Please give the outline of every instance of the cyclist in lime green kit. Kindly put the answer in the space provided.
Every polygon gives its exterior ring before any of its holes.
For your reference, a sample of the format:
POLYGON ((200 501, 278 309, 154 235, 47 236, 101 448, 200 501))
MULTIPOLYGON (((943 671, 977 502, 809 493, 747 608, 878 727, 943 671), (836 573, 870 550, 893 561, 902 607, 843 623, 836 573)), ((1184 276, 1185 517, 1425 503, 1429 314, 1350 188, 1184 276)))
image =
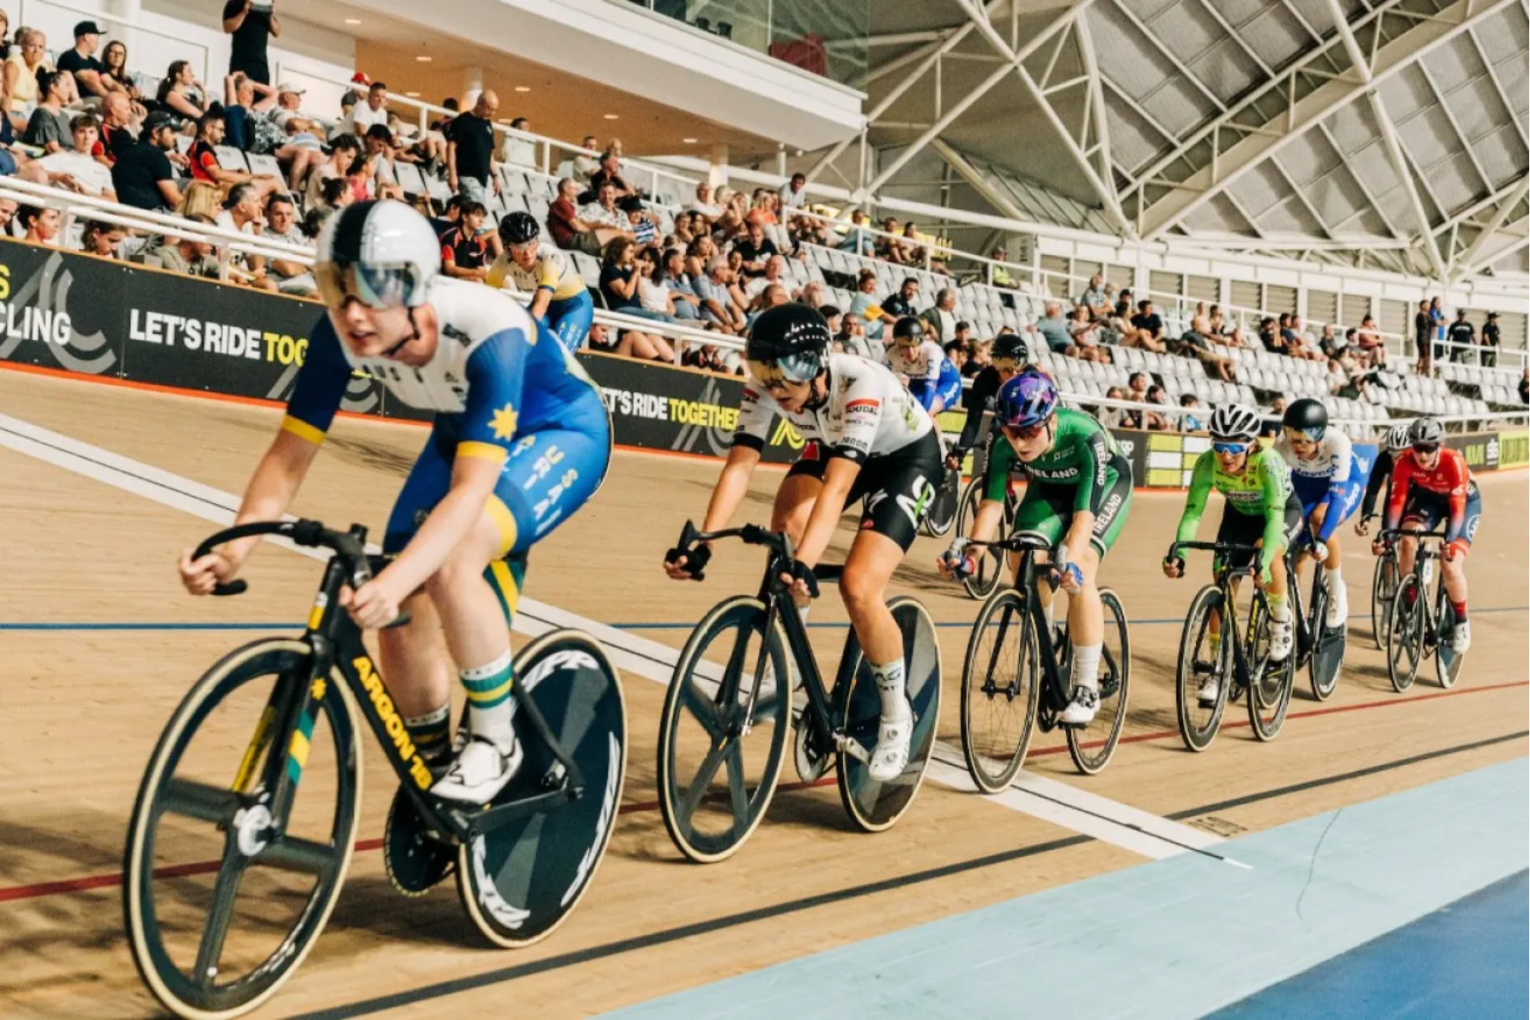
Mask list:
MULTIPOLYGON (((1098 709, 1098 675, 1104 632, 1103 613, 1096 581, 1099 564, 1124 527, 1134 486, 1129 463, 1116 446, 1109 432, 1090 414, 1062 407, 1054 381, 1039 369, 1027 368, 1002 385, 995 399, 995 418, 1005 441, 993 443, 986 485, 989 504, 1001 511, 1010 470, 1018 466, 1030 480, 1014 521, 1014 533, 1041 536, 1056 548, 1063 589, 1070 595, 1068 611, 1072 662, 1072 697, 1059 722, 1070 725, 1088 725, 1098 709)), ((940 558, 939 567, 946 576, 971 576, 976 564, 958 545, 940 558)), ((996 512, 977 517, 970 540, 981 542, 993 539, 1001 514, 996 512)))
MULTIPOLYGON (((1282 662, 1290 655, 1293 642, 1291 611, 1287 599, 1287 574, 1284 554, 1302 525, 1302 505, 1291 484, 1289 470, 1278 451, 1258 445, 1259 416, 1253 409, 1231 404, 1215 410, 1209 426, 1213 448, 1202 453, 1196 461, 1176 542, 1193 540, 1213 487, 1227 499, 1216 541, 1259 547, 1258 585, 1266 592, 1271 614, 1271 661, 1282 662)), ((1218 677, 1212 672, 1197 693, 1202 703, 1214 703, 1218 693, 1218 677)), ((1232 554, 1218 557, 1213 570, 1247 566, 1251 556, 1232 554)), ((1164 560, 1163 571, 1173 579, 1183 575, 1184 561, 1176 556, 1164 560)), ((1220 644, 1220 619, 1213 614, 1210 624, 1213 662, 1220 644)))

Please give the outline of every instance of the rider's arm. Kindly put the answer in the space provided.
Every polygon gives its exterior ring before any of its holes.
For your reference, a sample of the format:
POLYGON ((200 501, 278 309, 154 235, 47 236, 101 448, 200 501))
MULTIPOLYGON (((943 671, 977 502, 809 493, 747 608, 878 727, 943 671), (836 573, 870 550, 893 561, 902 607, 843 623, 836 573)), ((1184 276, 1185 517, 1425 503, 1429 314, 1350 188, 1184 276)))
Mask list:
POLYGON ((777 405, 767 394, 746 383, 740 403, 739 416, 728 457, 711 497, 702 530, 711 531, 725 527, 745 496, 752 473, 759 462, 768 439, 770 426, 777 411, 777 405))
POLYGON ((1213 451, 1207 450, 1199 456, 1194 467, 1183 513, 1177 529, 1176 542, 1185 542, 1193 540, 1204 511, 1213 481, 1213 451))
POLYGON ((1285 551, 1285 509, 1289 496, 1289 484, 1283 476, 1284 463, 1267 450, 1259 459, 1258 470, 1262 493, 1262 506, 1265 522, 1260 558, 1261 576, 1268 578, 1272 563, 1285 551))
POLYGON ((1384 527, 1388 530, 1396 529, 1400 522, 1409 491, 1415 463, 1411 456, 1399 456, 1393 468, 1392 487, 1386 509, 1384 527))
POLYGON ((1327 542, 1340 522, 1340 510, 1348 487, 1353 466, 1352 446, 1348 437, 1340 433, 1335 433, 1328 438, 1331 470, 1328 489, 1323 502, 1327 509, 1322 526, 1317 536, 1318 542, 1327 542))
POLYGON ((1103 429, 1090 432, 1077 446, 1080 453, 1078 469, 1079 479, 1075 487, 1074 514, 1086 513, 1092 516, 1098 513, 1105 496, 1107 471, 1109 464, 1109 455, 1103 429))
POLYGON ((1445 540, 1449 544, 1460 538, 1464 529, 1466 516, 1466 505, 1470 481, 1468 469, 1463 456, 1453 451, 1441 451, 1441 457, 1448 457, 1448 462, 1445 466, 1445 473, 1450 483, 1449 496, 1449 514, 1447 532, 1445 540))
POLYGON ((989 399, 993 397, 997 391, 997 373, 985 370, 976 376, 964 402, 967 412, 966 420, 956 445, 959 450, 970 450, 977 444, 982 421, 989 399))
POLYGON ((521 328, 512 326, 487 338, 472 351, 465 367, 468 395, 455 452, 450 488, 396 559, 380 574, 398 583, 401 591, 413 591, 434 575, 487 511, 501 529, 501 555, 514 546, 517 538, 515 520, 493 492, 516 439, 516 408, 521 407, 525 364, 531 341, 521 328))
POLYGON ((1380 449, 1369 476, 1361 508, 1362 519, 1367 519, 1374 516, 1377 498, 1391 475, 1393 466, 1393 458, 1390 450, 1380 449))
POLYGON ((828 546, 837 527, 852 487, 861 469, 861 461, 846 457, 837 450, 830 457, 824 472, 824 485, 815 502, 795 558, 808 567, 816 566, 828 546))

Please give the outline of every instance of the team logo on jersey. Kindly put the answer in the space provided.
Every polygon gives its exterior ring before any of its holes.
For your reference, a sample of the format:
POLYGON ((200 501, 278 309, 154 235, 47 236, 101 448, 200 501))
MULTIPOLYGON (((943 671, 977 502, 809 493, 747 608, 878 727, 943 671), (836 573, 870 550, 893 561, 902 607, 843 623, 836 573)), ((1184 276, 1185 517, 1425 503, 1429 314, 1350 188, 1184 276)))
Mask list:
POLYGON ((806 442, 804 438, 791 422, 782 417, 770 441, 770 445, 775 446, 784 445, 791 449, 796 450, 802 449, 806 442))
POLYGON ((507 404, 495 412, 489 424, 496 438, 502 440, 507 440, 514 436, 518 422, 518 416, 511 404, 507 404))
POLYGON ((909 519, 913 527, 917 528, 924 517, 935 494, 935 489, 928 479, 921 475, 913 480, 910 494, 898 494, 895 498, 898 505, 909 519))

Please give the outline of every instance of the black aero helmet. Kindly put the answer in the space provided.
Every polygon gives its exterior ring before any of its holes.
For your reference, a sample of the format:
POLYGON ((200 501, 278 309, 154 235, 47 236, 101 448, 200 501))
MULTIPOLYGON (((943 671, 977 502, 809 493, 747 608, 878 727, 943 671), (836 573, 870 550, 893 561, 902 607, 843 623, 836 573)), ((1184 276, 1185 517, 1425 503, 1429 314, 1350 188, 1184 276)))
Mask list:
POLYGON ((916 344, 924 338, 924 323, 915 316, 903 316, 896 320, 893 330, 893 338, 895 342, 905 340, 913 340, 916 344))
POLYGON ((990 352, 990 359, 995 360, 1011 360, 1019 362, 1024 362, 1029 354, 1024 340, 1017 334, 1003 334, 994 339, 990 352))
POLYGON ((801 303, 789 303, 766 310, 756 320, 746 341, 745 354, 750 374, 763 385, 768 386, 783 380, 800 383, 811 381, 824 369, 829 352, 831 337, 827 322, 817 309, 801 303))
POLYGON ((507 245, 519 245, 538 239, 541 230, 535 218, 528 212, 518 211, 507 215, 499 222, 498 231, 501 241, 507 245))
POLYGON ((1328 410, 1317 399, 1305 398, 1292 402, 1284 413, 1282 424, 1287 429, 1304 434, 1311 441, 1322 440, 1328 425, 1328 410))

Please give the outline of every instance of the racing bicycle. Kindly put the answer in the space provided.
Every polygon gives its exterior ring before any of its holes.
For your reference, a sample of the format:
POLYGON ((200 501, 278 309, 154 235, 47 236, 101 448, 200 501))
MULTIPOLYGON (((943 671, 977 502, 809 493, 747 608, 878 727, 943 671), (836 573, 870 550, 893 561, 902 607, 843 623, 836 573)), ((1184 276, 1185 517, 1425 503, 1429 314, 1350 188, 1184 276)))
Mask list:
MULTIPOLYGON (((244 523, 203 540, 193 559, 224 542, 254 535, 280 536, 300 546, 333 550, 302 636, 261 638, 225 655, 195 683, 175 711, 150 757, 132 812, 125 851, 124 910, 130 951, 139 972, 157 1000, 178 1017, 221 1020, 258 1008, 294 973, 321 933, 340 894, 355 844, 363 772, 355 729, 358 714, 380 744, 403 789, 393 808, 408 804, 424 835, 455 856, 458 893, 473 923, 491 943, 508 948, 527 946, 553 933, 583 897, 605 853, 621 797, 626 763, 626 717, 619 677, 595 640, 571 629, 547 633, 523 648, 515 660, 515 723, 525 754, 517 776, 491 804, 469 808, 430 796, 435 777, 412 740, 356 625, 339 605, 342 586, 360 587, 378 566, 365 552, 365 528, 331 531, 315 520, 244 523)), ((213 594, 236 595, 248 589, 247 581, 221 583, 213 594)))
POLYGON ((1457 682, 1464 659, 1464 653, 1457 653, 1450 645, 1456 622, 1441 570, 1433 600, 1429 599, 1429 586, 1441 553, 1440 545, 1447 536, 1443 531, 1416 532, 1399 529, 1387 529, 1378 536, 1395 555, 1395 542, 1402 538, 1418 539, 1412 572, 1400 577, 1392 602, 1391 625, 1387 638, 1388 674, 1395 691, 1401 693, 1412 687, 1424 658, 1432 653, 1436 663, 1436 676, 1441 687, 1449 689, 1457 682))
POLYGON ((1330 596, 1324 582, 1326 568, 1322 560, 1314 560, 1309 604, 1304 614, 1302 603, 1303 598, 1297 567, 1315 545, 1310 531, 1303 531, 1288 555, 1290 601, 1293 618, 1293 656, 1297 668, 1307 667, 1314 699, 1324 701, 1331 697, 1337 685, 1347 642, 1347 620, 1332 627, 1325 625, 1330 596))

